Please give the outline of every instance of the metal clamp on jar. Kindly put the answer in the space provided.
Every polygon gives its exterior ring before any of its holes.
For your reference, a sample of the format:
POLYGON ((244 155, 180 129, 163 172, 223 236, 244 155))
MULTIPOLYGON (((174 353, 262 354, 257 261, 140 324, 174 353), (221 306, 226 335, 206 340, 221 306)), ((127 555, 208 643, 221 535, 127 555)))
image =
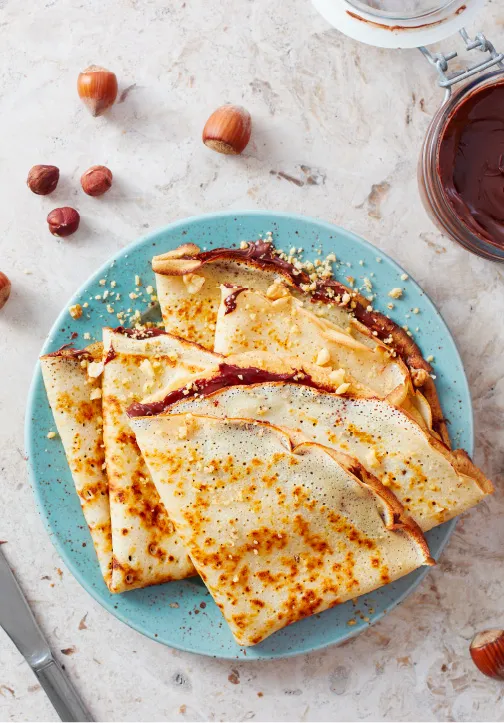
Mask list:
POLYGON ((440 86, 445 89, 445 97, 429 126, 420 155, 418 173, 421 196, 426 210, 441 231, 472 252, 495 261, 504 261, 504 54, 497 52, 491 42, 480 32, 472 39, 462 26, 475 18, 485 0, 368 0, 313 0, 315 7, 335 27, 354 39, 380 47, 393 48, 418 48, 438 72, 440 86), (460 35, 468 53, 480 55, 479 61, 462 70, 450 72, 449 63, 458 55, 457 51, 446 53, 431 53, 425 46, 442 40, 456 33, 460 35))

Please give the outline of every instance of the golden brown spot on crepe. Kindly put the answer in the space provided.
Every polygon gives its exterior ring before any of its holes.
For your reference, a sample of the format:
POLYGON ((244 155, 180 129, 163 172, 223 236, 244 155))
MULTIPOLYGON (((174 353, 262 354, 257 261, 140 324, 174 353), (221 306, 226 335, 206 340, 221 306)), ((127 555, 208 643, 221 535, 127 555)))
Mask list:
POLYGON ((123 566, 119 562, 115 556, 113 556, 112 559, 112 568, 114 569, 123 570, 123 566))
POLYGON ((281 611, 284 612, 289 623, 297 620, 301 617, 310 616, 317 612, 317 611, 324 601, 319 597, 318 597, 314 590, 308 589, 300 596, 296 594, 290 594, 286 601, 281 605, 281 611))
POLYGON ((390 575, 388 567, 385 565, 383 565, 380 571, 380 577, 383 584, 388 584, 390 581, 390 575))
POLYGON ((376 441, 373 435, 368 433, 352 424, 348 424, 348 430, 351 435, 357 439, 362 443, 372 446, 374 445, 376 441))
POLYGON ((304 563, 307 570, 309 571, 313 571, 318 568, 319 569, 324 566, 324 559, 321 557, 312 556, 308 556, 304 563))
POLYGON ((277 531, 263 526, 260 527, 255 529, 249 534, 250 539, 257 541, 258 545, 251 545, 262 553, 263 552, 270 552, 275 549, 280 550, 284 549, 288 543, 287 535, 282 535, 279 537, 277 531))
POLYGON ((242 614, 235 615, 231 616, 231 618, 234 623, 238 628, 243 630, 247 627, 247 623, 249 616, 246 616, 248 615, 242 613, 242 614))
POLYGON ((114 418, 120 415, 122 411, 122 405, 120 401, 116 396, 112 395, 106 395, 103 399, 103 406, 108 408, 110 412, 111 418, 114 418))
POLYGON ((255 576, 262 582, 266 585, 273 585, 283 579, 284 575, 280 573, 274 575, 268 570, 263 570, 255 573, 255 576))
POLYGON ((104 486, 96 483, 91 483, 83 487, 79 492, 79 496, 84 504, 85 503, 99 494, 104 490, 104 486))
POLYGON ((71 412, 73 406, 73 402, 72 398, 68 392, 63 392, 58 395, 57 400, 56 406, 56 410, 62 412, 71 412))
POLYGON ((311 533, 309 523, 300 515, 295 515, 293 522, 293 526, 294 532, 302 538, 306 544, 316 551, 322 553, 327 552, 332 554, 332 549, 328 543, 321 537, 315 533, 311 533))
POLYGON ((131 444, 137 449, 139 449, 136 442, 136 438, 134 434, 123 431, 117 435, 117 439, 118 443, 124 445, 131 444))
POLYGON ((75 421, 79 424, 83 424, 86 422, 90 422, 96 416, 97 412, 97 405, 92 403, 91 401, 84 401, 79 403, 77 410, 75 414, 75 421))
POLYGON ((264 608, 265 606, 265 602, 259 599, 255 598, 250 601, 252 606, 260 608, 264 608))

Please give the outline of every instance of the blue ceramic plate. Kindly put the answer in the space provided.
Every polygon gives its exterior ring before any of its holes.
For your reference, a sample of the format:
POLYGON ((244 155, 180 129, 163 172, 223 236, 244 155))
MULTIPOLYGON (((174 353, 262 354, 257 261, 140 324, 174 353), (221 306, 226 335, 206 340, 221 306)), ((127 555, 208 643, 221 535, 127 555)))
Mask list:
MULTIPOLYGON (((102 581, 94 551, 59 439, 47 440, 47 431, 55 428, 38 366, 30 392, 26 425, 26 444, 33 486, 43 519, 53 543, 68 567, 87 591, 115 616, 140 632, 171 647, 222 658, 263 659, 286 657, 342 642, 378 620, 406 597, 429 571, 424 568, 353 603, 349 602, 284 629, 257 646, 244 650, 237 645, 202 582, 194 580, 175 582, 119 595, 111 595, 102 581)), ((412 329, 424 355, 434 354, 438 390, 454 443, 472 453, 473 433, 470 395, 459 354, 446 326, 433 304, 413 280, 401 280, 403 269, 370 244, 344 229, 308 217, 266 212, 208 214, 177 222, 149 235, 122 251, 95 273, 67 304, 54 325, 41 353, 51 352, 69 341, 71 332, 77 332, 76 346, 86 346, 82 333, 89 332, 92 338, 100 339, 102 325, 115 325, 115 317, 106 312, 106 302, 93 300, 95 296, 104 292, 98 281, 103 278, 117 281, 116 289, 128 302, 117 302, 114 306, 136 304, 128 299, 136 274, 140 275, 144 286, 155 283, 150 263, 152 256, 174 248, 184 242, 193 242, 203 247, 231 245, 246 239, 253 240, 270 230, 279 248, 303 247, 307 258, 317 257, 316 250, 321 248, 323 256, 333 251, 338 259, 336 276, 343 280, 351 274, 360 288, 364 276, 370 278, 377 296, 375 306, 387 313, 388 291, 394 287, 403 287, 404 294, 390 313, 395 321, 412 329), (89 302, 82 319, 74 321, 67 311, 71 304, 89 302), (416 306, 420 311, 417 315, 411 312, 416 306)), ((427 536, 433 557, 438 557, 454 529, 455 521, 430 531, 427 536)))

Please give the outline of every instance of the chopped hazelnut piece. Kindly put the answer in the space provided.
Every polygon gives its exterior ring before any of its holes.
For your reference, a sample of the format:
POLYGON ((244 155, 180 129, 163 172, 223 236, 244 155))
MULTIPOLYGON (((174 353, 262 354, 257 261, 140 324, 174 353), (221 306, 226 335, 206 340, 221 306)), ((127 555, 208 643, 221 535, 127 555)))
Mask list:
POLYGON ((330 354, 327 348, 322 348, 318 353, 315 363, 320 366, 323 366, 330 362, 330 358, 331 360, 330 354))
POLYGON ((88 374, 91 378, 95 378, 99 377, 102 373, 104 367, 103 362, 92 362, 88 364, 88 374))
POLYGON ((338 388, 343 384, 345 376, 345 372, 342 368, 335 370, 331 371, 329 375, 329 380, 338 388))
POLYGON ((388 296, 392 298, 397 299, 401 298, 403 293, 402 289, 398 287, 391 289, 388 294, 388 296))
POLYGON ((83 312, 82 306, 80 304, 76 304, 70 307, 69 308, 69 312, 73 319, 78 319, 82 316, 83 312))
POLYGON ((201 275, 189 273, 182 276, 183 282, 189 294, 195 294, 201 289, 205 282, 205 277, 201 276, 201 275))
POLYGON ((348 383, 342 383, 336 390, 336 394, 343 394, 350 388, 350 384, 348 383))
POLYGON ((288 296, 289 292, 282 282, 275 281, 266 291, 266 296, 270 299, 276 299, 288 296))

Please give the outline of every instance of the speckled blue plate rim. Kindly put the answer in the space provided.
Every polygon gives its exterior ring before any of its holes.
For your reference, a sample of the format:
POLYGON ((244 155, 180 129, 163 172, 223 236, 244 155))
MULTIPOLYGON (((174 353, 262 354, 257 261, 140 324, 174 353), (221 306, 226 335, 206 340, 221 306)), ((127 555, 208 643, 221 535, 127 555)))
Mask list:
MULTIPOLYGON (((40 366, 37 360, 28 395, 25 420, 25 448, 28 459, 29 478, 43 523, 56 550, 77 581, 98 603, 120 621, 149 638, 164 645, 192 653, 216 658, 242 661, 264 659, 288 658, 342 643, 356 636, 380 620, 403 601, 418 587, 431 569, 427 567, 417 571, 414 579, 385 609, 374 613, 370 622, 360 623, 339 636, 337 641, 323 642, 309 649, 262 653, 258 645, 248 651, 254 650, 258 653, 250 656, 222 654, 214 655, 191 645, 178 645, 159 640, 153 632, 138 622, 133 622, 101 594, 99 590, 88 584, 86 577, 74 563, 72 557, 53 530, 37 481, 32 461, 33 455, 32 413, 38 388, 42 381, 40 366)), ((40 352, 40 356, 48 352, 53 337, 67 318, 67 307, 84 294, 87 288, 109 271, 112 265, 137 248, 158 240, 162 235, 207 219, 240 218, 250 216, 272 221, 280 218, 295 222, 314 224, 332 234, 343 233, 353 241, 385 259, 400 274, 406 272, 400 265, 381 249, 349 230, 314 217, 286 212, 255 210, 233 210, 186 217, 154 230, 121 249, 98 268, 75 292, 57 317, 40 352)), ((462 373, 457 381, 462 384, 464 393, 471 402, 470 390, 457 346, 436 305, 425 291, 408 274, 410 283, 433 309, 445 327, 459 362, 462 373)), ((470 403, 468 418, 464 421, 467 426, 467 451, 472 455, 474 446, 474 429, 472 407, 470 403)), ((457 518, 443 525, 444 539, 438 544, 437 559, 441 555, 455 528, 457 518)))

